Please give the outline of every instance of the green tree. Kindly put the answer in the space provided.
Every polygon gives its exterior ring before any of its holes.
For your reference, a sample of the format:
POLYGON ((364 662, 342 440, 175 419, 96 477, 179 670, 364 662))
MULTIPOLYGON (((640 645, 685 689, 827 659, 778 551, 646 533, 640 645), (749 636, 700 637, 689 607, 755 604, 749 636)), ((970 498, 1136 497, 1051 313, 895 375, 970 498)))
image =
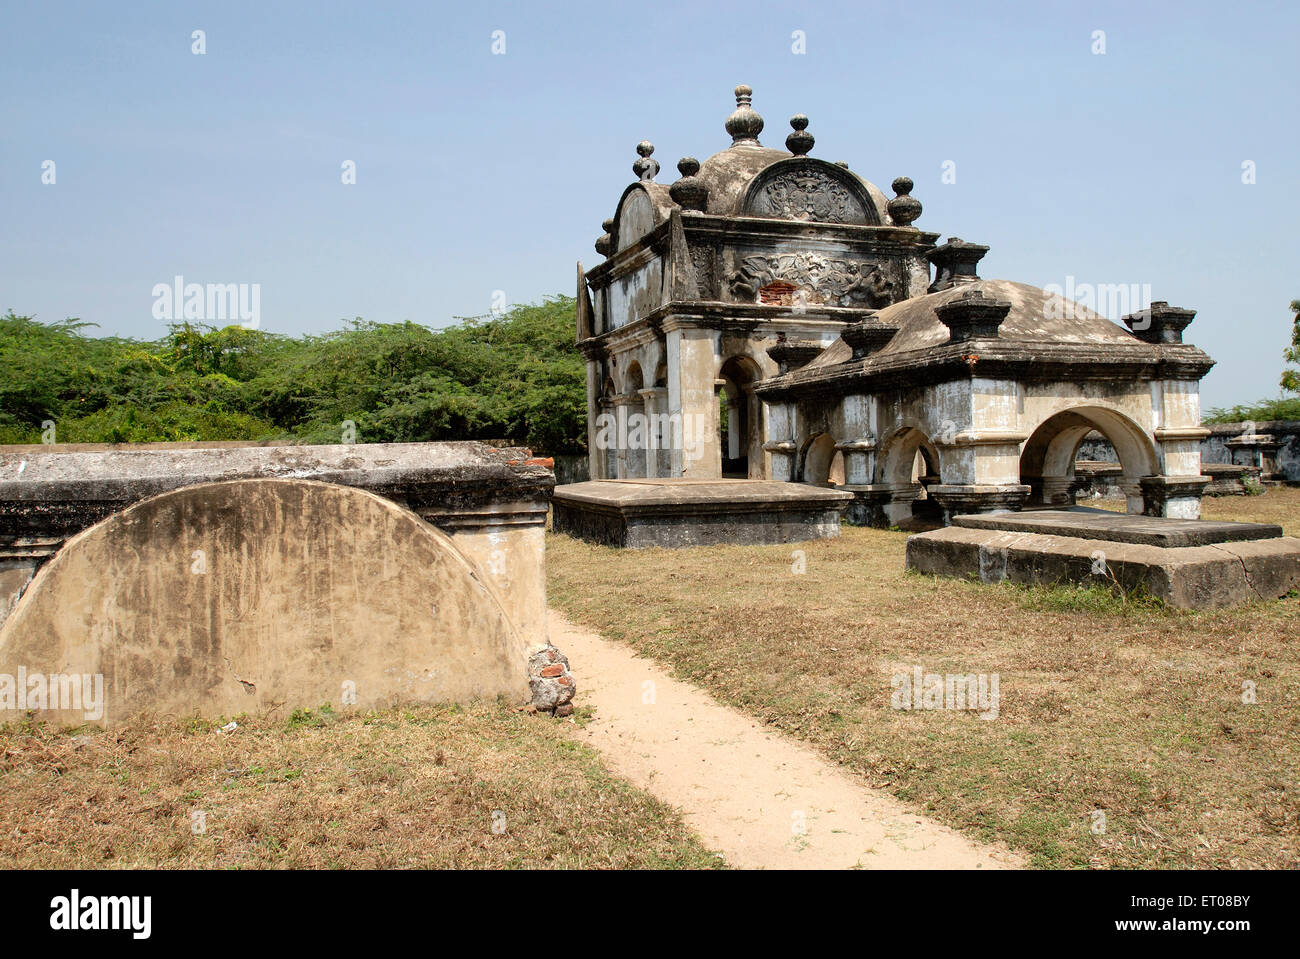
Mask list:
MULTIPOLYGON (((1291 345, 1284 350, 1284 358, 1287 363, 1294 364, 1300 364, 1300 299, 1290 301, 1290 309, 1294 315, 1292 319, 1292 332, 1291 345)), ((1300 371, 1293 369, 1284 369, 1280 384, 1284 390, 1291 392, 1300 392, 1300 371)))

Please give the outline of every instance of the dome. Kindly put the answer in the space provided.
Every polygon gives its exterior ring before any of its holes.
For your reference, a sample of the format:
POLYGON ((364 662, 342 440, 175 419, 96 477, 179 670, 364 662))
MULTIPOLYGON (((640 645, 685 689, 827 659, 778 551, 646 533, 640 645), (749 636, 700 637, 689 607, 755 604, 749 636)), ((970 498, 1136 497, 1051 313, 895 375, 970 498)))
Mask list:
POLYGON ((713 214, 731 214, 734 210, 752 180, 763 170, 775 162, 790 158, 792 154, 783 150, 761 146, 756 143, 738 144, 721 151, 704 160, 697 176, 709 189, 706 212, 713 214))
MULTIPOLYGON (((949 340, 949 328, 937 317, 936 308, 965 293, 979 289, 985 297, 1011 302, 1011 308, 998 330, 998 340, 1003 343, 1116 345, 1127 346, 1141 345, 1141 341, 1119 325, 1083 306, 1028 284, 1004 280, 982 280, 975 283, 958 284, 941 291, 907 299, 880 310, 874 318, 883 323, 896 326, 899 330, 884 347, 872 354, 871 359, 945 345, 949 340)), ((840 337, 803 369, 832 366, 852 360, 852 348, 840 337)))

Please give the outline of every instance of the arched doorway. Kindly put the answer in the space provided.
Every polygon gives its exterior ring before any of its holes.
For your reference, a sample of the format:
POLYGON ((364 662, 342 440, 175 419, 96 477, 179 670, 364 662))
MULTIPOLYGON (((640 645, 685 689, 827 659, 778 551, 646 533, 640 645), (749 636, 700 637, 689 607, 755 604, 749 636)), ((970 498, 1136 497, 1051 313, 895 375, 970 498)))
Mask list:
POLYGON ((647 455, 650 444, 640 391, 644 388, 644 376, 640 364, 633 360, 626 370, 624 377, 625 390, 622 400, 625 407, 623 415, 626 419, 626 478, 641 478, 647 476, 647 455))
POLYGON ((942 508, 928 494, 928 487, 940 483, 940 457, 937 449, 924 431, 915 427, 902 427, 887 440, 881 456, 880 481, 892 488, 892 504, 889 511, 892 522, 902 522, 909 515, 930 524, 942 524, 942 508))
POLYGON ((761 416, 752 386, 761 376, 761 372, 752 359, 737 355, 725 361, 720 368, 718 392, 719 400, 719 434, 721 446, 722 476, 732 478, 762 478, 763 465, 761 445, 761 416))
POLYGON ((835 449, 835 439, 829 433, 820 433, 814 435, 804 446, 801 452, 798 476, 802 482, 812 485, 825 486, 837 486, 845 483, 843 454, 835 449))
POLYGON ((1104 435, 1118 456, 1122 472, 1120 484, 1126 493, 1128 513, 1142 513, 1142 501, 1139 482, 1141 478, 1158 472, 1158 461, 1153 443, 1142 429, 1124 414, 1102 407, 1081 406, 1059 412, 1047 418, 1033 431, 1023 447, 1020 460, 1020 479, 1031 488, 1025 507, 1066 507, 1074 505, 1078 483, 1075 476, 1075 459, 1084 438, 1094 430, 1104 435))

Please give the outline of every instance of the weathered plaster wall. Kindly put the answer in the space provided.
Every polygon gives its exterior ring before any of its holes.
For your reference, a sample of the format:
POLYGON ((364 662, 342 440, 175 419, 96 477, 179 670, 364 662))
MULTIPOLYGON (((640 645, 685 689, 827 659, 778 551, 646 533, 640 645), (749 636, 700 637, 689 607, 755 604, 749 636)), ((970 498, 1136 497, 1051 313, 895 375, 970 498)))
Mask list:
POLYGON ((363 490, 305 480, 260 479, 191 486, 146 499, 73 537, 39 573, 0 632, 0 673, 103 675, 106 709, 101 717, 86 716, 84 709, 47 710, 41 718, 74 725, 90 720, 110 725, 142 710, 175 715, 227 716, 281 704, 286 708, 343 702, 350 691, 362 709, 403 701, 451 701, 505 695, 520 701, 527 697, 526 644, 482 570, 447 537, 410 511, 363 490))

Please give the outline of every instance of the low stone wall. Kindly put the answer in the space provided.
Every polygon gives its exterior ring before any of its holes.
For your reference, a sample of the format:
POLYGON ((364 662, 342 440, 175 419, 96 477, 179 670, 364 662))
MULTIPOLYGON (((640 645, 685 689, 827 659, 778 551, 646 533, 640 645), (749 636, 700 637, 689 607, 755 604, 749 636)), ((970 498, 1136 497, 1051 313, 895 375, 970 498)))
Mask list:
POLYGON ((8 617, 0 631, 0 707, 21 708, 5 699, 5 676, 77 673, 102 676, 113 699, 108 715, 115 720, 138 708, 219 715, 277 702, 304 705, 344 701, 349 686, 361 706, 405 698, 429 700, 503 694, 527 698, 527 654, 545 646, 544 522, 554 475, 524 450, 499 450, 476 443, 308 447, 231 445, 86 448, 10 447, 0 454, 0 588, 8 617))

